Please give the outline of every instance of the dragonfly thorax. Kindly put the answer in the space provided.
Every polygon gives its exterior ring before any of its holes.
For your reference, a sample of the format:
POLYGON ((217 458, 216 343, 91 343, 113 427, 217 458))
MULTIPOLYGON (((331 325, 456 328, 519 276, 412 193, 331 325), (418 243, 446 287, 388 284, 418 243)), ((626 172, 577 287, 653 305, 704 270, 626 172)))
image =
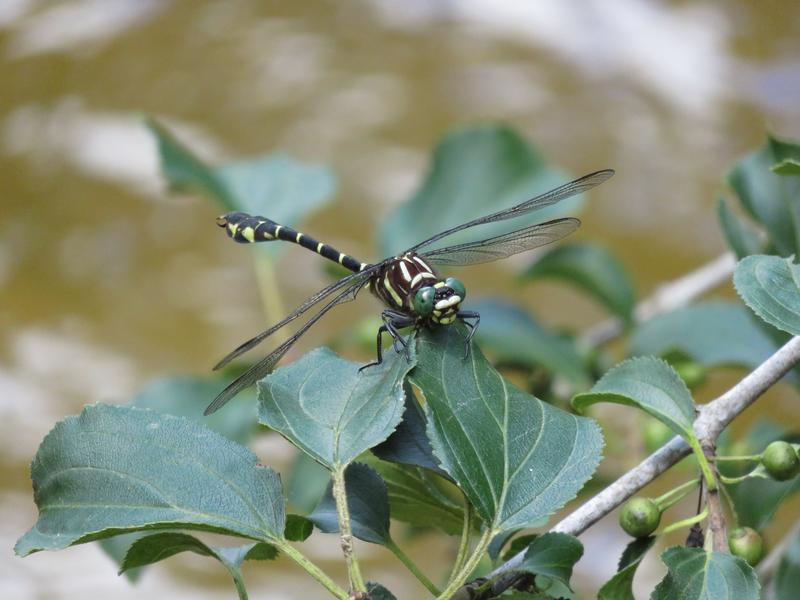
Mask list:
POLYGON ((415 253, 409 252, 388 261, 376 274, 371 283, 372 291, 391 308, 416 317, 422 320, 429 320, 438 324, 450 324, 455 321, 460 304, 465 295, 465 288, 461 282, 453 278, 442 279, 424 259, 415 253))

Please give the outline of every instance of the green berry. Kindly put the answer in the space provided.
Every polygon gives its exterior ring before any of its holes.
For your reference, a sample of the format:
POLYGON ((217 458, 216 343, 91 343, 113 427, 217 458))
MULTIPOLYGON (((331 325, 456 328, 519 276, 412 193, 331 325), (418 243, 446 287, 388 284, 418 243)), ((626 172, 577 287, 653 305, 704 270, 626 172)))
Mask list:
POLYGON ((656 504, 652 499, 648 498, 637 497, 628 501, 622 509, 619 520, 620 525, 625 532, 634 537, 638 538, 647 537, 656 530, 660 522, 661 512, 656 504))
POLYGON ((761 462, 771 477, 776 480, 781 481, 785 481, 794 478, 800 471, 800 460, 797 453, 791 445, 784 441, 776 441, 769 444, 762 454, 761 462))
POLYGON ((765 551, 763 539, 759 533, 750 527, 739 527, 729 532, 728 539, 730 550, 733 555, 743 558, 749 565, 754 566, 763 558, 765 551))

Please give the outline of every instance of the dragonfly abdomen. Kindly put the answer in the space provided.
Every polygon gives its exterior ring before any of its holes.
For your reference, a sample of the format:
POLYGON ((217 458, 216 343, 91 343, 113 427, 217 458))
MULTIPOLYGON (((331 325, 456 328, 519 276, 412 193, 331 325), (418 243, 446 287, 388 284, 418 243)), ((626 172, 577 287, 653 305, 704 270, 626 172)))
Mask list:
POLYGON ((341 252, 326 243, 320 242, 312 237, 297 231, 289 227, 281 225, 265 217, 251 215, 239 212, 233 212, 217 217, 217 224, 225 229, 229 237, 238 243, 253 243, 280 240, 295 243, 345 267, 354 272, 358 272, 367 266, 351 256, 341 252))

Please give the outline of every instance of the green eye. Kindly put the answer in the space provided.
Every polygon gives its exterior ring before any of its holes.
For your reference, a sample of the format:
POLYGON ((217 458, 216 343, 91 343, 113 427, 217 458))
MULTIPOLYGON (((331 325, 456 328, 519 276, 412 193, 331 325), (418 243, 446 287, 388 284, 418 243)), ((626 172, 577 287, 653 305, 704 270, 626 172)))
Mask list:
POLYGON ((413 305, 414 310, 421 316, 427 316, 432 313, 434 306, 434 301, 435 291, 433 287, 429 286, 426 286, 419 289, 414 296, 413 305))
POLYGON ((466 289, 463 283, 459 280, 455 278, 449 277, 445 280, 445 285, 453 290, 453 292, 461 298, 461 300, 464 300, 466 293, 466 289))

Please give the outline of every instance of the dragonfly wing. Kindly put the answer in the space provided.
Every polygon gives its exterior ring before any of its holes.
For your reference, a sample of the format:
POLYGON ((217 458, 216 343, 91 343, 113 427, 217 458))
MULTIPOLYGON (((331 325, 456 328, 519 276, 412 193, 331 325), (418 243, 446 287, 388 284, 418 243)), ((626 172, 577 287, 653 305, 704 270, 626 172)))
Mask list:
POLYGON ((490 262, 504 258, 551 243, 564 237, 575 231, 580 226, 580 220, 573 218, 561 218, 533 225, 494 237, 473 242, 464 243, 444 248, 422 253, 424 259, 437 265, 450 266, 462 266, 490 262))
POLYGON ((332 294, 351 284, 357 284, 361 285, 367 281, 378 265, 372 265, 364 270, 347 276, 311 296, 289 315, 277 323, 240 345, 216 364, 212 369, 217 370, 223 367, 236 358, 252 349, 280 329, 301 316, 316 304, 332 294))
POLYGON ((565 199, 584 192, 606 181, 614 174, 613 170, 608 169, 592 173, 565 184, 512 207, 467 222, 444 231, 412 247, 409 251, 417 251, 451 235, 471 227, 513 218, 550 206, 565 199))
POLYGON ((277 363, 308 329, 314 325, 322 316, 335 306, 353 300, 364 284, 363 280, 358 280, 328 302, 297 331, 292 336, 282 343, 259 362, 252 366, 223 390, 217 396, 205 410, 203 415, 208 415, 216 411, 244 389, 251 386, 269 373, 277 363))

